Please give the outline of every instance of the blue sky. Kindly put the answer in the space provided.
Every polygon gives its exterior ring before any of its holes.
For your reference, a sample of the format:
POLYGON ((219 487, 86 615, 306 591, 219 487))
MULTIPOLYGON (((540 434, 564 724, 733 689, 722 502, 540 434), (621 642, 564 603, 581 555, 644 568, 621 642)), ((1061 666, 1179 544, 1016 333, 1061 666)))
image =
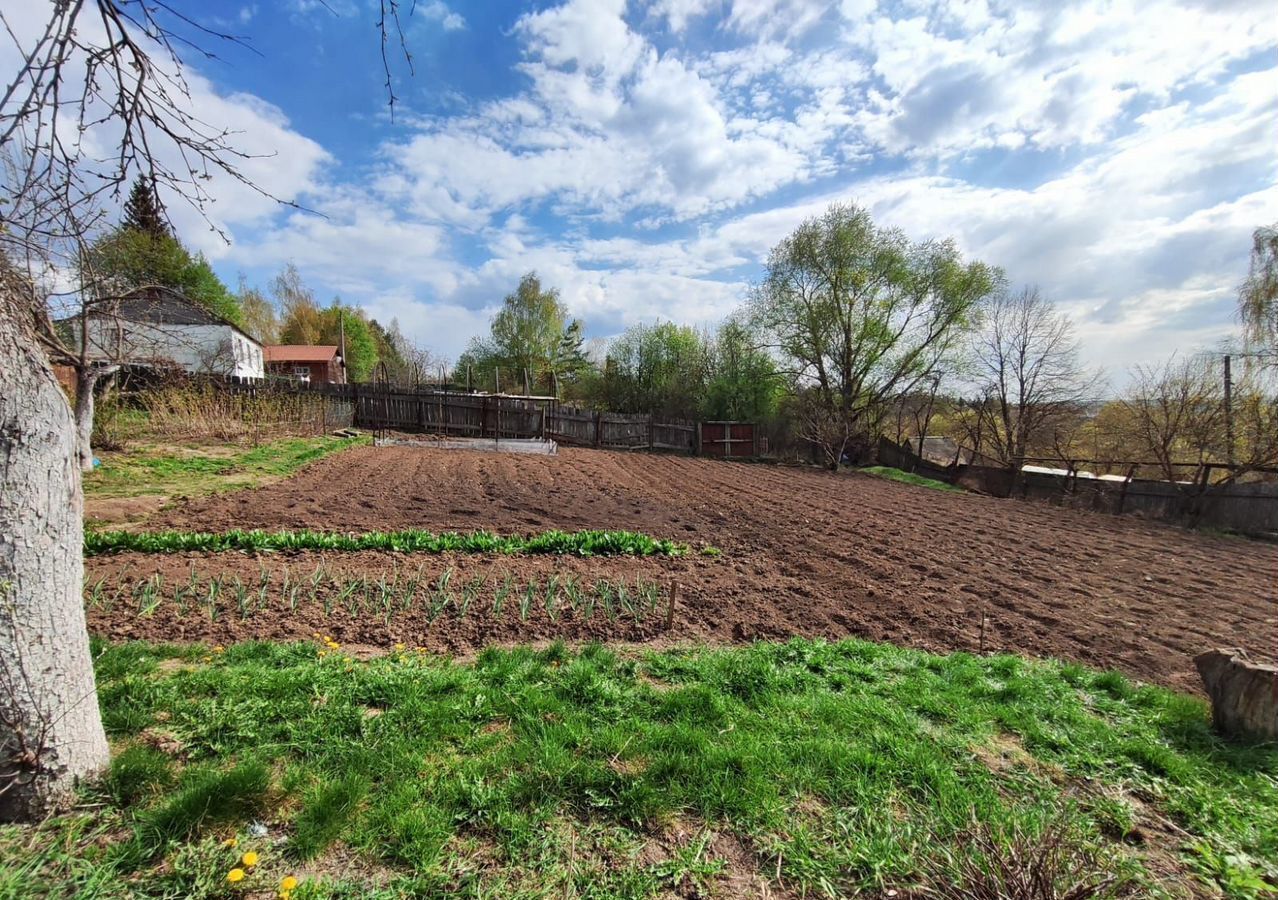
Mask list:
POLYGON ((601 341, 636 322, 666 319, 711 326, 739 304, 771 246, 833 201, 856 201, 917 239, 953 236, 967 254, 1003 267, 1014 284, 1036 284, 1076 321, 1089 360, 1120 380, 1129 366, 1215 343, 1234 331, 1233 306, 1253 227, 1278 220, 1278 30, 1271 0, 1047 0, 874 3, 870 0, 593 0, 562 3, 419 1, 405 27, 416 74, 395 60, 396 118, 390 121, 370 0, 178 4, 199 21, 243 35, 255 52, 228 44, 214 61, 194 59, 193 100, 203 117, 241 131, 245 148, 273 156, 247 161, 244 170, 274 192, 324 215, 286 210, 220 180, 212 216, 234 239, 226 246, 190 213, 177 212, 184 239, 206 253, 224 279, 261 284, 290 260, 323 298, 338 294, 453 359, 527 269, 536 269, 601 341))

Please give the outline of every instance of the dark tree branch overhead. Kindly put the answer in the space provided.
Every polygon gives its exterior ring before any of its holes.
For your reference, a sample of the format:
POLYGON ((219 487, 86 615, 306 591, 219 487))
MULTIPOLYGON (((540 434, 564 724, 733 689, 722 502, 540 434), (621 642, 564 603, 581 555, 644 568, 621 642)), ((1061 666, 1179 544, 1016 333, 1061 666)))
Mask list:
POLYGON ((104 197, 118 198, 126 181, 139 174, 188 202, 215 228, 205 211, 213 199, 206 186, 218 172, 264 196, 296 208, 244 175, 242 162, 259 157, 235 146, 235 131, 206 122, 191 109, 192 97, 179 47, 210 60, 217 56, 178 29, 194 29, 198 37, 247 47, 242 38, 201 25, 167 4, 132 0, 58 0, 42 33, 26 48, 9 18, 0 12, 7 33, 25 61, 0 101, 0 150, 19 161, 5 185, 23 224, 19 234, 28 245, 62 240, 96 226, 104 197), (106 156, 93 151, 93 140, 119 148, 106 156))
MULTIPOLYGON (((381 61, 385 77, 385 86, 388 96, 388 103, 392 123, 394 119, 395 105, 398 99, 394 91, 393 78, 387 46, 391 38, 390 32, 392 24, 405 61, 409 68, 410 75, 414 74, 413 59, 406 40, 400 16, 400 0, 379 0, 379 16, 377 27, 379 32, 381 61)), ((412 1, 409 10, 410 17, 415 10, 416 2, 412 1)))

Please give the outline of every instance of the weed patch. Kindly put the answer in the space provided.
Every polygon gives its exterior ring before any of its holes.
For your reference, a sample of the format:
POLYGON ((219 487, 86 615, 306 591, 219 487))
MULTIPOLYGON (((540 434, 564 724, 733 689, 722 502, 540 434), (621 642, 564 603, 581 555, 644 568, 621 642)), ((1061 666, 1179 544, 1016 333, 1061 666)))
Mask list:
POLYGON ((908 473, 892 467, 881 466, 859 468, 857 471, 872 476, 907 484, 949 492, 965 493, 963 489, 954 485, 941 481, 924 477, 913 473, 908 473))
POLYGON ((367 442, 368 438, 340 438, 322 437, 278 439, 247 449, 224 445, 204 448, 142 447, 107 456, 101 466, 86 474, 83 482, 86 499, 134 497, 145 495, 176 495, 193 496, 247 487, 290 475, 308 463, 367 442))

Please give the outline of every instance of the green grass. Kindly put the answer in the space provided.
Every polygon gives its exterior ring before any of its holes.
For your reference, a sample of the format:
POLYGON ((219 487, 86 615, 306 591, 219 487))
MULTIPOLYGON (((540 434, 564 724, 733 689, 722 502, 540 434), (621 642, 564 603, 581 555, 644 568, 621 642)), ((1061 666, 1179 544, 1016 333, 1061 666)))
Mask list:
POLYGON ((273 478, 286 477, 307 463, 367 441, 367 438, 323 437, 277 439, 253 448, 238 448, 225 446, 188 448, 148 446, 105 456, 103 464, 84 477, 84 490, 87 498, 112 498, 177 494, 192 496, 251 486, 273 478))
POLYGON ((944 491, 963 493, 963 488, 937 480, 928 478, 887 466, 874 466, 857 469, 859 472, 873 476, 903 483, 944 491))
POLYGON ((717 835, 734 835, 755 862, 751 878, 780 879, 797 895, 874 897, 926 883, 943 887, 1012 844, 1031 854, 1053 834, 1065 834, 1101 868, 1136 880, 1138 897, 1163 895, 1141 862, 1148 851, 1234 897, 1260 897, 1278 874, 1278 750, 1223 743, 1213 735, 1201 701, 1073 666, 959 654, 943 657, 871 643, 796 641, 730 649, 671 651, 626 658, 601 647, 487 650, 469 665, 408 652, 357 662, 306 644, 241 643, 201 664, 205 649, 95 644, 104 721, 118 749, 112 773, 81 810, 28 829, 0 828, 0 897, 264 897, 288 873, 303 878, 293 899, 373 897, 653 897, 727 891, 728 861, 714 850, 717 835), (237 890, 224 876, 245 849, 262 859, 237 890), (166 762, 139 747, 166 747, 166 762))
POLYGON ((686 545, 631 532, 590 530, 571 532, 552 530, 529 536, 516 535, 502 536, 485 531, 436 533, 419 529, 351 534, 305 530, 289 531, 234 530, 220 533, 168 531, 144 532, 86 530, 84 556, 130 551, 149 553, 216 552, 239 551, 266 552, 289 551, 355 551, 372 550, 413 553, 573 554, 583 556, 609 555, 676 556, 687 552, 686 545))

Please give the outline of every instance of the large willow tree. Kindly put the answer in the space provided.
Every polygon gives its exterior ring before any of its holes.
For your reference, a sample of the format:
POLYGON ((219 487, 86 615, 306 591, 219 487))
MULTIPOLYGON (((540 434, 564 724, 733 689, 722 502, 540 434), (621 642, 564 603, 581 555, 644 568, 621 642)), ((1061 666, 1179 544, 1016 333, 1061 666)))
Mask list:
POLYGON ((981 306, 1002 283, 1001 271, 978 262, 965 263, 952 241, 911 242, 901 231, 877 227, 866 210, 854 205, 833 204, 824 215, 807 220, 771 251, 762 282, 756 286, 750 311, 754 323, 780 356, 791 379, 801 434, 821 449, 826 463, 835 468, 845 456, 859 457, 867 453, 885 415, 888 397, 915 389, 956 352, 977 320, 981 306))
POLYGON ((1278 353, 1278 223, 1272 226, 1259 228, 1254 232, 1248 277, 1241 286, 1239 309, 1249 343, 1264 352, 1278 353))

